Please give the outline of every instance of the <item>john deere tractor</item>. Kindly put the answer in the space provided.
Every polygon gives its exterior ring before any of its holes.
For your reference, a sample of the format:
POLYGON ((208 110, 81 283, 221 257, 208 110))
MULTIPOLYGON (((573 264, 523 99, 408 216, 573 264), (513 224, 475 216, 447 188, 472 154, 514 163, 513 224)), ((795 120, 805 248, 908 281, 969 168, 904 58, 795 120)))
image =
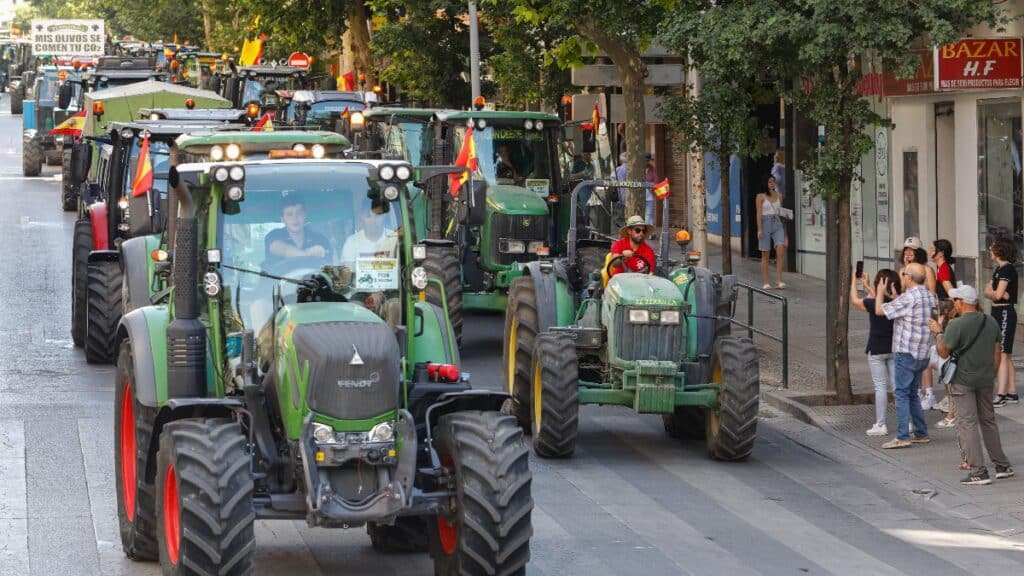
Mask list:
POLYGON ((159 559, 165 574, 241 574, 253 571, 255 519, 305 520, 311 526, 366 529, 377 550, 431 551, 437 574, 523 574, 529 557, 532 501, 527 447, 514 419, 498 411, 507 394, 471 389, 458 368, 458 351, 443 309, 424 301, 421 295, 429 280, 420 265, 427 247, 412 243, 407 181, 449 171, 451 167, 415 172, 410 164, 395 162, 289 158, 177 164, 172 170, 168 251, 159 257, 170 270, 170 304, 143 305, 126 314, 120 324, 115 403, 115 450, 118 510, 124 551, 133 559, 159 559), (313 243, 282 247, 298 229, 313 243), (376 237, 378 244, 349 247, 349 243, 376 237), (366 233, 372 223, 381 235, 366 233))
MULTIPOLYGON (((668 236, 662 235, 657 261, 634 267, 654 273, 614 272, 623 266, 623 256, 609 253, 615 235, 579 226, 572 217, 565 257, 528 263, 522 276, 512 281, 505 325, 504 372, 512 399, 507 409, 516 415, 522 427, 532 431, 534 452, 543 457, 569 457, 576 446, 579 405, 584 404, 611 404, 629 407, 637 413, 661 414, 668 434, 679 437, 705 438, 709 456, 723 461, 747 458, 754 446, 759 399, 758 356, 752 340, 730 336, 728 327, 735 296, 735 278, 669 260, 668 236)), ((572 193, 573 215, 578 191, 583 186, 614 188, 650 188, 643 183, 590 180, 581 182, 572 193)), ((662 220, 668 222, 668 205, 666 201, 662 220)))

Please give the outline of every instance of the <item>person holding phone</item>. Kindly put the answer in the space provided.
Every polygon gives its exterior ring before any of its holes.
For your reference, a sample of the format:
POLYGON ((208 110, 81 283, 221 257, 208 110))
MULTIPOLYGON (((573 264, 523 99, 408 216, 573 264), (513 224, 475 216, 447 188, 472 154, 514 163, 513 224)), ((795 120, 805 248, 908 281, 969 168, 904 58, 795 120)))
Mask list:
POLYGON ((887 279, 888 289, 880 294, 872 289, 868 277, 863 274, 863 261, 857 263, 854 280, 851 284, 850 301, 854 307, 867 313, 869 320, 869 334, 865 350, 875 390, 875 403, 876 421, 872 427, 865 432, 870 436, 888 436, 886 417, 888 394, 893 386, 895 365, 892 351, 893 335, 893 321, 875 311, 875 299, 880 298, 884 304, 890 301, 901 293, 899 278, 896 272, 890 269, 879 270, 875 277, 874 285, 879 285, 883 278, 887 279), (868 297, 861 299, 857 286, 859 280, 863 285, 868 297))
POLYGON ((989 250, 989 255, 995 266, 991 284, 984 289, 984 296, 991 300, 991 314, 1000 328, 1000 338, 1001 358, 996 375, 997 382, 993 404, 997 407, 1019 403, 1019 397, 1016 390, 1015 372, 1012 360, 1012 353, 1017 317, 1015 308, 1018 300, 1018 277, 1014 264, 1016 257, 1016 247, 1009 239, 1001 238, 995 240, 989 250))

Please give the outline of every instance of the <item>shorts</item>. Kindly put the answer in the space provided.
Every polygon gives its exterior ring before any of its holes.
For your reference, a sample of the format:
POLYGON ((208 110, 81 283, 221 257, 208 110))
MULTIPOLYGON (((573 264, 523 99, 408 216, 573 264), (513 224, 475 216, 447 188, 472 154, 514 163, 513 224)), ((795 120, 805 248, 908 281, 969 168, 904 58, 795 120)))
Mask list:
POLYGON ((1016 310, 1014 305, 1007 305, 1005 306, 994 306, 991 310, 991 315, 996 321, 1000 328, 1000 344, 1001 352, 1005 354, 1012 354, 1017 318, 1016 310))
POLYGON ((782 222, 780 218, 776 216, 762 216, 762 230, 763 234, 758 241, 758 246, 760 251, 771 251, 773 241, 776 246, 784 245, 785 240, 785 234, 782 222))

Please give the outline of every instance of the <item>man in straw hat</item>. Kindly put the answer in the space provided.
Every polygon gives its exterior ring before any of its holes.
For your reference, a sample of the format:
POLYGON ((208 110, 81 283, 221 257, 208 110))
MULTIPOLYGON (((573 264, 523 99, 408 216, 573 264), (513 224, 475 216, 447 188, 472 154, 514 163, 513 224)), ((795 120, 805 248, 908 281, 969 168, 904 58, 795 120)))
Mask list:
POLYGON ((621 238, 614 243, 611 248, 611 254, 621 254, 623 258, 623 263, 612 271, 612 275, 624 271, 623 266, 630 272, 645 273, 651 273, 656 265, 656 257, 654 251, 646 241, 647 237, 653 232, 655 227, 645 222, 644 217, 637 215, 633 215, 628 218, 625 225, 620 230, 621 238))

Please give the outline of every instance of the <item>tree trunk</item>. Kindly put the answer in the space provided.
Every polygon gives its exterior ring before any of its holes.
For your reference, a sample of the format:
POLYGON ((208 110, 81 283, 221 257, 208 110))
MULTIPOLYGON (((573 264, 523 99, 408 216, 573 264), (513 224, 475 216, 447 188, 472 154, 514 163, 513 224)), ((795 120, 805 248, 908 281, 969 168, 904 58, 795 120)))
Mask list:
POLYGON ((365 74, 365 85, 357 88, 369 90, 376 84, 376 72, 372 62, 372 56, 370 48, 370 41, 368 17, 364 0, 349 0, 348 28, 351 32, 351 38, 352 48, 358 73, 365 74))
MULTIPOLYGON (((832 356, 827 360, 834 364, 829 371, 834 381, 829 383, 827 387, 833 389, 840 404, 851 404, 853 400, 852 385, 850 378, 848 340, 849 312, 849 288, 851 280, 851 235, 850 188, 853 175, 849 173, 842 176, 838 182, 838 188, 835 192, 835 212, 826 215, 836 223, 838 240, 837 253, 828 255, 826 274, 836 278, 838 282, 836 298, 829 305, 833 307, 829 314, 832 324, 832 356)), ((840 136, 843 148, 849 150, 851 143, 852 126, 844 122, 840 136)))
POLYGON ((690 182, 690 203, 688 227, 691 234, 691 248, 700 252, 701 257, 700 266, 704 267, 708 266, 706 250, 706 187, 703 154, 701 150, 690 154, 691 159, 690 182))
MULTIPOLYGON (((625 124, 625 146, 627 154, 627 180, 644 181, 646 163, 644 157, 645 113, 643 87, 646 74, 646 67, 640 57, 640 52, 627 43, 601 29, 591 18, 587 17, 577 23, 577 31, 595 43, 612 61, 620 76, 623 92, 625 124)), ((645 214, 646 192, 641 189, 630 189, 626 206, 626 217, 645 214)))
POLYGON ((730 192, 730 151, 720 151, 716 154, 720 176, 720 185, 721 189, 720 200, 722 256, 722 274, 732 274, 731 257, 731 226, 732 220, 730 192))
POLYGON ((213 42, 213 20, 211 2, 213 0, 203 0, 201 4, 204 30, 205 44, 208 48, 206 49, 212 49, 214 45, 213 42))

